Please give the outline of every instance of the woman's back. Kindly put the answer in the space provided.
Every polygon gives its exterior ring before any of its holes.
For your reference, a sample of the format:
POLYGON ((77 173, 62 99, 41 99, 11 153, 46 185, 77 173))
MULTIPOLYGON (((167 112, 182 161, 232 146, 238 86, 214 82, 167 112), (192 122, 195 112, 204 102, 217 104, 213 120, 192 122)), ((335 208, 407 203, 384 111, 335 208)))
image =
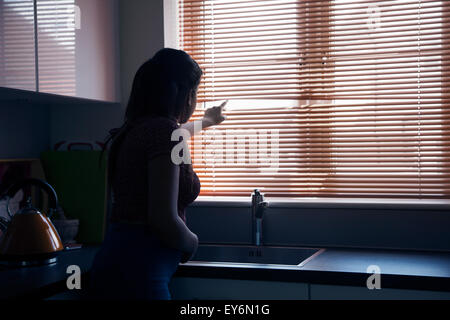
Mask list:
MULTIPOLYGON (((173 148, 178 142, 171 140, 172 132, 179 127, 176 122, 167 118, 161 117, 145 117, 134 123, 119 147, 112 184, 114 199, 111 218, 113 222, 117 222, 146 223, 148 214, 148 184, 153 182, 148 180, 147 173, 149 160, 157 156, 165 154, 170 155, 173 148)), ((180 167, 180 176, 178 206, 179 215, 185 220, 185 209, 189 204, 193 202, 198 195, 200 190, 200 184, 197 175, 193 172, 191 164, 182 164, 180 167)))
MULTIPOLYGON (((152 182, 148 178, 147 171, 150 160, 159 155, 170 155, 173 147, 178 142, 171 142, 172 131, 178 128, 177 123, 167 118, 159 117, 145 117, 134 123, 126 134, 118 149, 112 181, 112 187, 114 195, 111 218, 111 224, 101 249, 95 258, 91 272, 91 282, 89 299, 171 299, 167 286, 181 259, 181 251, 165 246, 148 226, 148 212, 149 186, 152 182)), ((180 169, 180 176, 178 204, 178 214, 185 221, 185 207, 196 199, 200 189, 200 184, 198 178, 190 165, 181 164, 180 169)))

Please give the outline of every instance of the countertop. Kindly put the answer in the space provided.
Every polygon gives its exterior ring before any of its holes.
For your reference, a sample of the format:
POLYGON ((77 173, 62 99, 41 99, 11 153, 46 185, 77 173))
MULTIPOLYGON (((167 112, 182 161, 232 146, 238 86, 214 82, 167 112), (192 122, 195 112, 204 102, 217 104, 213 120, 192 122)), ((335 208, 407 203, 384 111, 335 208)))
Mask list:
POLYGON ((302 266, 286 266, 262 265, 257 267, 244 264, 225 264, 210 262, 205 263, 197 262, 189 262, 179 267, 175 276, 215 278, 267 280, 292 282, 301 282, 313 284, 322 284, 366 287, 367 280, 373 271, 368 272, 368 266, 378 266, 383 288, 412 289, 419 290, 442 291, 450 292, 450 253, 383 250, 357 249, 347 249, 327 248, 318 254, 302 266))
POLYGON ((95 246, 72 250, 64 251, 59 254, 57 262, 49 265, 24 267, 15 267, 0 265, 0 299, 19 298, 26 298, 33 299, 46 298, 66 290, 66 280, 71 275, 67 273, 67 268, 72 265, 79 266, 82 274, 88 272, 90 268, 95 255, 99 248, 95 246))
MULTIPOLYGON (((282 281, 337 285, 360 286, 365 286, 368 277, 367 268, 372 265, 379 266, 383 287, 388 288, 411 289, 437 291, 450 291, 450 253, 412 252, 379 250, 343 249, 329 248, 323 250, 312 259, 302 266, 258 265, 190 262, 180 265, 174 277, 192 277, 282 281)), ((81 249, 62 252, 57 262, 51 265, 21 268, 0 266, 0 299, 24 297, 29 298, 43 298, 52 296, 66 289, 67 269, 69 265, 78 265, 84 275, 88 272, 99 246, 86 246, 81 249)))

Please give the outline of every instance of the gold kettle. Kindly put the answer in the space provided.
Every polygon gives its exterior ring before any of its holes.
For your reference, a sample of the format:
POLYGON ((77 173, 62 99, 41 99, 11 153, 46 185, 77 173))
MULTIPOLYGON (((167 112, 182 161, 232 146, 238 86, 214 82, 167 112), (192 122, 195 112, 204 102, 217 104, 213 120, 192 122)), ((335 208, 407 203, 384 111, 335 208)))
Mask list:
POLYGON ((15 214, 11 214, 9 207, 9 200, 21 189, 28 186, 35 186, 45 191, 49 197, 49 208, 52 213, 58 206, 58 200, 56 192, 47 182, 37 179, 27 179, 10 186, 1 199, 7 197, 7 210, 10 220, 4 218, 0 218, 0 228, 3 234, 0 240, 0 260, 25 261, 36 261, 42 259, 55 259, 56 254, 64 249, 61 239, 53 224, 47 216, 32 207, 31 198, 29 198, 25 207, 21 209, 15 214))

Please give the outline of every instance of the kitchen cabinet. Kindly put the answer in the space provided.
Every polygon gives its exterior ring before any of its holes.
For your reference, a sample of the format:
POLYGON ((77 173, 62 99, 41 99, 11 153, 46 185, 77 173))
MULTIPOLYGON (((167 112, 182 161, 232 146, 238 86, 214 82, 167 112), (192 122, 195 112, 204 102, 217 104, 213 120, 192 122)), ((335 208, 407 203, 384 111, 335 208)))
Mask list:
POLYGON ((211 278, 177 277, 173 277, 169 287, 174 300, 218 300, 222 299, 239 300, 308 300, 308 284, 291 282, 268 281, 250 280, 243 280, 211 278))
POLYGON ((364 287, 329 285, 310 284, 310 296, 311 300, 441 300, 441 299, 445 300, 450 299, 450 292, 427 291, 384 288, 370 290, 364 287))
POLYGON ((223 299, 236 300, 309 300, 450 300, 450 292, 397 289, 385 288, 370 290, 364 287, 329 285, 313 284, 290 282, 246 280, 180 277, 174 277, 170 285, 170 291, 174 300, 219 300, 223 299))

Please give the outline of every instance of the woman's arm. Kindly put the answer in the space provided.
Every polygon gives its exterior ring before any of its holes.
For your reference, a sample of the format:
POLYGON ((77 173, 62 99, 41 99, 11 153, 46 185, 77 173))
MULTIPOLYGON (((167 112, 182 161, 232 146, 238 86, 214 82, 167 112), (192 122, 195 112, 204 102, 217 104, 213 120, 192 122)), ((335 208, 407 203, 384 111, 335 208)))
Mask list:
POLYGON ((184 222, 179 216, 177 207, 178 199, 179 177, 179 166, 174 164, 171 159, 170 155, 161 155, 150 160, 148 164, 148 179, 149 183, 148 206, 148 222, 150 227, 159 237, 166 246, 179 250, 183 252, 182 263, 186 262, 193 256, 197 249, 198 245, 198 239, 196 235, 190 231, 184 222))
POLYGON ((199 120, 188 122, 182 125, 181 128, 189 131, 190 135, 193 136, 203 130, 209 127, 217 125, 223 122, 225 118, 222 113, 222 112, 228 101, 228 100, 219 106, 211 108, 206 110, 203 119, 199 120))

